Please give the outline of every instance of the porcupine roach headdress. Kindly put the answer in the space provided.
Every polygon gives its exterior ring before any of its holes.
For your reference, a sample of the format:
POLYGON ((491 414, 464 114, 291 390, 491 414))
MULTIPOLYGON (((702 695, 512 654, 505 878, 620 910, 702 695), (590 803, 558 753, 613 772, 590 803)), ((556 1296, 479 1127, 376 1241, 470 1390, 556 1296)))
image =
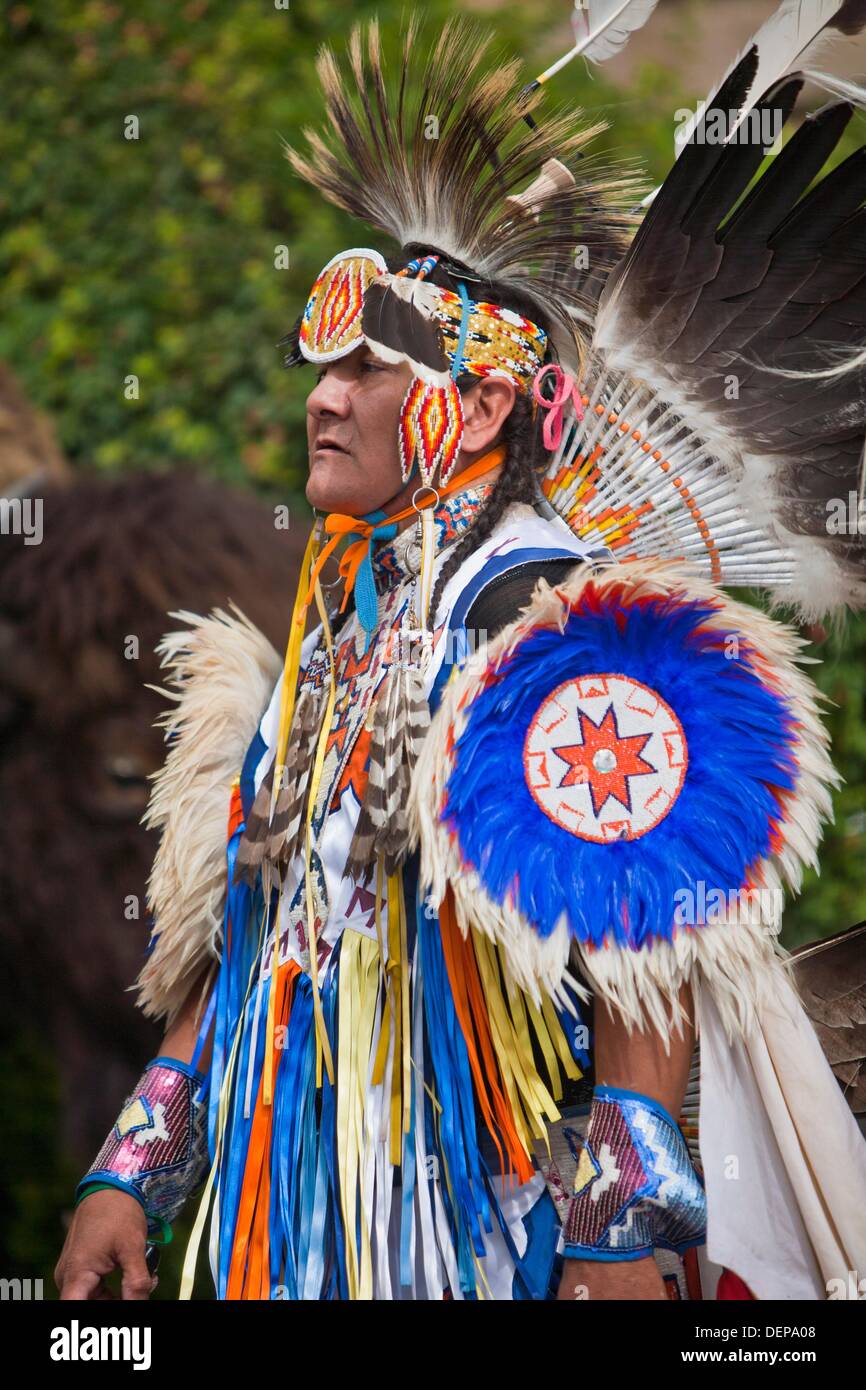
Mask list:
MULTIPOLYGON (((678 158, 624 256, 622 202, 628 179, 604 179, 585 157, 567 169, 593 131, 575 131, 573 118, 559 115, 527 128, 543 82, 576 53, 601 59, 653 13, 648 0, 590 0, 578 14, 573 51, 520 94, 515 63, 481 74, 483 48, 459 22, 447 25, 418 76, 416 26, 408 28, 397 97, 388 94, 374 24, 365 54, 358 29, 350 41, 351 76, 344 79, 328 51, 319 63, 332 128, 324 137, 309 132, 310 154, 289 153, 295 169, 331 200, 397 241, 410 263, 390 276, 377 252, 350 253, 326 267, 292 336, 288 361, 329 360, 365 339, 385 358, 410 361, 416 374, 400 422, 405 477, 417 453, 423 481, 454 466, 460 435, 459 372, 504 373, 527 390, 544 350, 543 335, 526 319, 450 293, 424 282, 435 255, 530 296, 553 324, 550 350, 578 383, 547 366, 556 386, 544 440, 553 451, 544 487, 549 502, 582 539, 606 544, 619 559, 659 556, 684 560, 716 584, 758 586, 808 619, 866 602, 864 438, 866 407, 865 151, 861 148, 815 185, 863 94, 813 72, 838 99, 808 118, 763 170, 766 148, 790 118, 804 79, 792 69, 832 56, 841 40, 866 28, 866 0, 789 0, 760 28, 707 106, 682 133, 678 158)), ((547 408, 551 392, 532 389, 547 408)))
MULTIPOLYGON (((417 469, 424 487, 447 488, 461 448, 463 414, 458 379, 500 375, 528 394, 546 355, 575 366, 586 344, 579 323, 587 321, 605 275, 625 249, 637 184, 624 173, 606 174, 583 150, 602 124, 587 128, 572 113, 551 118, 540 131, 530 115, 542 94, 521 92, 519 66, 515 61, 483 66, 488 41, 467 21, 451 20, 432 42, 423 42, 417 22, 408 21, 398 82, 386 79, 377 23, 355 27, 349 40, 349 68, 342 72, 327 47, 317 61, 330 124, 323 134, 307 129, 308 154, 286 151, 296 171, 332 202, 384 233, 406 263, 393 275, 380 251, 359 247, 332 257, 318 277, 288 343, 287 365, 333 361, 365 342, 386 361, 408 361, 414 374, 403 402, 398 429, 403 481, 417 469), (540 324, 483 293, 494 282, 498 292, 512 290, 552 326, 552 342, 540 324), (459 294, 426 279, 438 264, 451 274, 459 294), (575 265, 576 246, 581 247, 580 270, 575 265)), ((368 545, 350 545, 340 565, 348 589, 354 585, 359 619, 369 634, 376 623, 368 545)), ((422 578, 429 566, 432 547, 431 492, 422 511, 422 578)), ((340 537, 332 535, 316 562, 319 566, 340 537)))
POLYGON ((573 114, 552 118, 540 130, 525 120, 542 93, 522 97, 518 62, 506 62, 482 72, 486 43, 466 21, 450 21, 430 48, 422 46, 414 20, 405 31, 402 69, 397 89, 386 81, 376 22, 353 31, 349 44, 350 72, 341 73, 330 50, 324 49, 317 63, 331 125, 325 136, 307 129, 308 155, 288 149, 293 168, 329 200, 385 235, 407 259, 404 268, 390 275, 382 254, 362 247, 333 257, 320 274, 289 342, 288 365, 334 360, 366 341, 384 360, 409 362, 415 375, 404 404, 400 441, 405 479, 417 457, 423 483, 447 481, 458 455, 462 418, 456 380, 462 373, 505 376, 527 391, 547 352, 547 334, 528 317, 469 293, 474 280, 514 289, 554 325, 552 352, 573 366, 582 346, 576 323, 587 318, 604 275, 625 249, 625 204, 637 185, 624 177, 605 177, 583 149, 602 126, 579 127, 573 114), (426 278, 438 261, 460 263, 459 294, 429 283, 426 278), (574 273, 575 247, 580 244, 586 272, 574 273))

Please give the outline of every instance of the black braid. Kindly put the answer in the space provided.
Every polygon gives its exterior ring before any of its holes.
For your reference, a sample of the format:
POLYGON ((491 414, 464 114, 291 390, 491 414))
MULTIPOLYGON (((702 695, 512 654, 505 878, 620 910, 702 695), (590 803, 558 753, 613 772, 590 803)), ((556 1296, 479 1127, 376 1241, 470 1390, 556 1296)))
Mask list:
POLYGON ((477 513, 475 519, 456 544, 440 570, 431 598, 430 613, 435 614, 442 590, 470 554, 489 537, 508 507, 515 502, 532 503, 536 496, 535 468, 540 426, 532 416, 532 400, 522 393, 515 397, 514 406, 502 426, 501 441, 507 447, 507 454, 492 491, 477 513))

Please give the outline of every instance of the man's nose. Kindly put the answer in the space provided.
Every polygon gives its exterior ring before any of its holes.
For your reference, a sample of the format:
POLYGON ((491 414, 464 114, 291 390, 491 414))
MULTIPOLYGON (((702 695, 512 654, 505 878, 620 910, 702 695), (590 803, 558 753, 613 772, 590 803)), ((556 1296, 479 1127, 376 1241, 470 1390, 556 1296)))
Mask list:
POLYGON ((340 379, 334 371, 327 371, 308 396, 306 404, 308 412, 316 417, 331 414, 344 417, 348 414, 350 406, 348 382, 340 379))

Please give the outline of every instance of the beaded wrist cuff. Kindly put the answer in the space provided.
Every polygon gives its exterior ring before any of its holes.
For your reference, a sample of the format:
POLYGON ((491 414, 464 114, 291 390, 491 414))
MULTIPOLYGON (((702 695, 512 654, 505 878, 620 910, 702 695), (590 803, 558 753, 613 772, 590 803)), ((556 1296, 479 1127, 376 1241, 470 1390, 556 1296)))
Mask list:
POLYGON ((207 1134, 207 1105, 196 1097, 204 1077, 188 1065, 173 1058, 159 1057, 149 1062, 88 1172, 76 1188, 76 1201, 93 1185, 104 1183, 128 1192, 140 1201, 148 1217, 148 1235, 159 1233, 179 1213, 190 1194, 201 1184, 209 1169, 207 1134))
POLYGON ((604 1260, 640 1259, 659 1247, 681 1252, 706 1240, 706 1202, 703 1183, 693 1167, 685 1141, 675 1121, 658 1102, 642 1094, 599 1085, 594 1092, 590 1120, 575 1179, 575 1190, 563 1228, 565 1258, 604 1260))

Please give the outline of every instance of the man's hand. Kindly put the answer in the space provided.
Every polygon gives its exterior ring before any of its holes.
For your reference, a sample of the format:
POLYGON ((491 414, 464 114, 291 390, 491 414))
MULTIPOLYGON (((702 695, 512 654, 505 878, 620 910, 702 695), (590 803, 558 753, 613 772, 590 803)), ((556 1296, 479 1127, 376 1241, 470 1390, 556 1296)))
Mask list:
POLYGON ((116 1267, 122 1270, 121 1296, 122 1300, 147 1300, 159 1281, 148 1272, 145 1257, 147 1219, 141 1204, 129 1194, 116 1189, 97 1191, 84 1198, 75 1210, 70 1228, 54 1273, 61 1300, 109 1300, 118 1297, 104 1284, 107 1277, 116 1267))
POLYGON ((661 1273, 653 1257, 647 1256, 638 1260, 600 1261, 565 1259, 556 1300, 635 1300, 650 1301, 667 1299, 667 1294, 661 1273))

